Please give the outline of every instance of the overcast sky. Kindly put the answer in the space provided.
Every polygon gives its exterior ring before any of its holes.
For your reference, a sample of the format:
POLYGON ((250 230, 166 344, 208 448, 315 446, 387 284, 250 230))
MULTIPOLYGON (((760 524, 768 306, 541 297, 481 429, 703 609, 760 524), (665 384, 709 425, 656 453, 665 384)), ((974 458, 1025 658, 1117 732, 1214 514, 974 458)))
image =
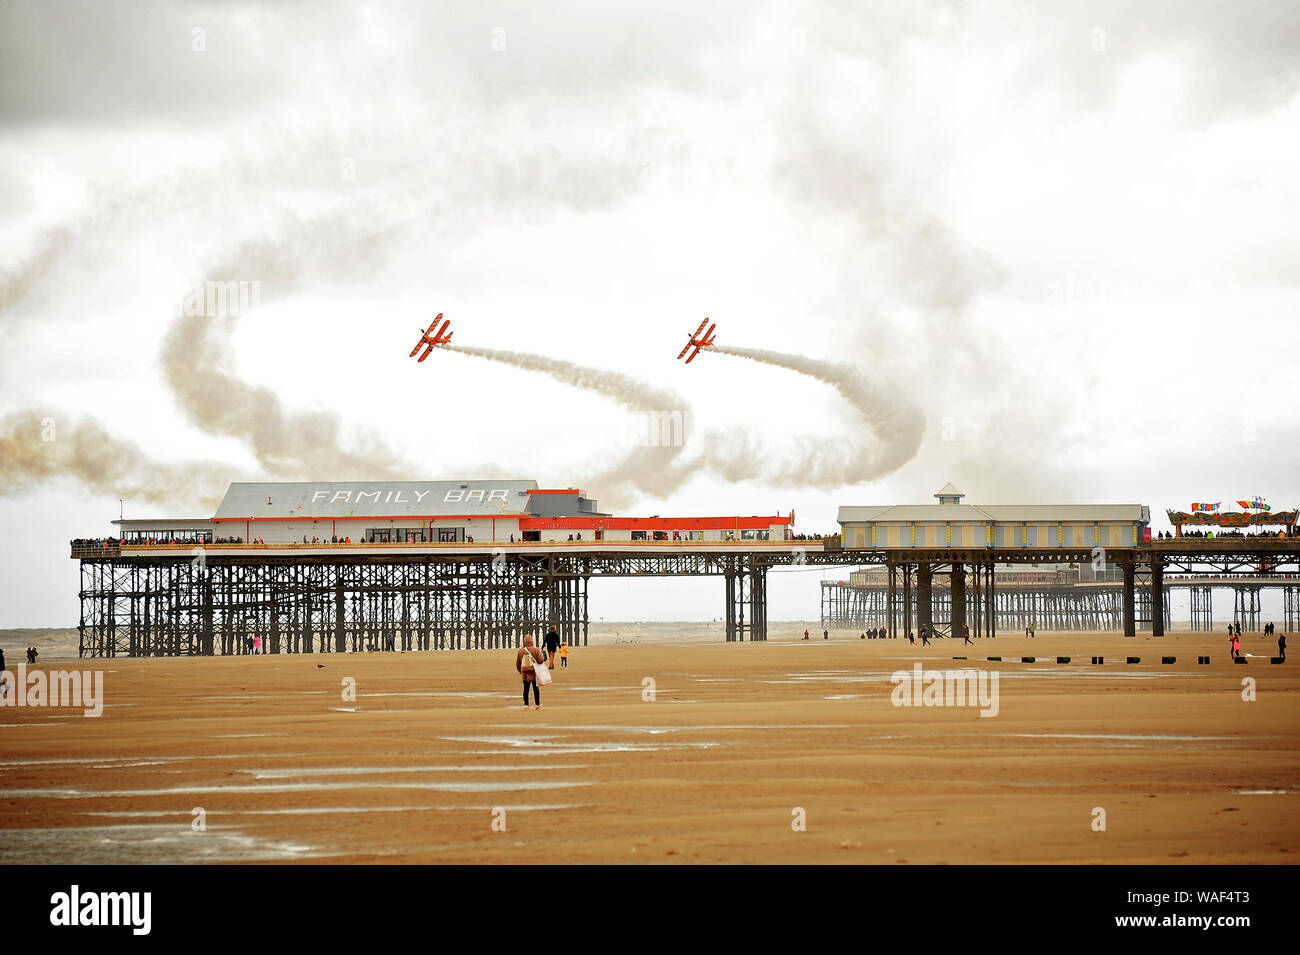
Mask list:
MULTIPOLYGON (((797 513, 799 531, 832 530, 838 505, 923 502, 950 479, 975 503, 1146 503, 1160 529, 1166 508, 1263 494, 1277 508, 1299 504, 1300 10, 1293 2, 885 3, 359 3, 2 2, 0 16, 0 487, 0 627, 75 625, 77 578, 66 540, 109 532, 122 498, 127 517, 210 515, 212 490, 235 478, 532 477, 546 485, 583 484, 606 508, 633 514, 797 513), (418 330, 443 311, 461 345, 522 352, 618 372, 693 417, 694 439, 667 463, 638 457, 647 417, 608 393, 459 353, 408 360, 418 330), (718 323, 718 342, 852 366, 875 402, 868 414, 814 376, 707 352, 686 369, 672 358, 705 315, 718 323), (178 318, 178 304, 195 281, 259 282, 259 308, 197 327, 178 318)), ((684 585, 636 581, 593 588, 593 618, 677 619, 721 616, 720 581, 684 585)), ((773 581, 770 619, 816 618, 818 572, 773 581)))

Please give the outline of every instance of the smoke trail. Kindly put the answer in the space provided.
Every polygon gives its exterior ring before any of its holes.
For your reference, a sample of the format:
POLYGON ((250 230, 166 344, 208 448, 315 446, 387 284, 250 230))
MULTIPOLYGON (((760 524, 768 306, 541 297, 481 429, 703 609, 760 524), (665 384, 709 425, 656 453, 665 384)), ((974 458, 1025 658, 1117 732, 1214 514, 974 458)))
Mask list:
MULTIPOLYGON (((780 462, 773 474, 760 470, 762 476, 784 487, 828 487, 858 483, 894 472, 916 456, 924 431, 924 416, 912 399, 887 385, 868 382, 855 369, 842 364, 778 352, 718 345, 711 347, 713 351, 795 371, 834 387, 869 424, 875 441, 856 435, 830 441, 798 441, 795 459, 780 462)), ((722 449, 712 452, 713 465, 723 476, 746 474, 758 466, 745 464, 759 460, 748 435, 722 436, 722 449)))
MULTIPOLYGON (((36 250, 15 269, 8 273, 0 276, 0 318, 5 315, 34 289, 55 265, 72 242, 73 230, 66 227, 57 227, 45 231, 36 244, 36 250)), ((4 334, 10 327, 6 324, 0 324, 0 335, 4 334)))
POLYGON ((339 416, 327 411, 287 412, 272 389, 248 383, 221 367, 221 356, 228 353, 229 321, 201 316, 178 318, 164 338, 161 355, 166 380, 190 421, 208 433, 232 437, 246 442, 261 465, 275 476, 308 479, 329 475, 331 480, 389 480, 411 476, 413 467, 392 454, 378 436, 360 435, 349 449, 343 446, 339 416))
POLYGON ((666 440, 660 443, 658 430, 663 419, 689 420, 689 407, 686 401, 672 391, 658 388, 621 373, 579 365, 565 360, 515 351, 448 345, 449 350, 526 370, 542 373, 562 383, 601 395, 630 410, 646 417, 645 433, 652 442, 634 449, 611 465, 598 468, 580 480, 585 486, 598 489, 602 499, 613 505, 622 505, 639 492, 660 496, 677 489, 696 469, 676 462, 685 447, 685 441, 666 440))
POLYGON ((196 496, 201 506, 215 510, 228 482, 244 478, 228 466, 215 463, 161 463, 148 457, 137 445, 114 438, 98 423, 86 417, 72 422, 51 412, 27 410, 0 417, 0 495, 20 494, 48 482, 62 479, 77 483, 95 493, 134 499, 157 505, 172 505, 194 508, 196 496))
MULTIPOLYGON (((361 432, 349 442, 344 442, 344 425, 334 411, 289 411, 271 388, 244 381, 227 367, 231 333, 243 309, 229 306, 232 295, 211 310, 206 301, 199 314, 178 316, 164 335, 160 356, 164 380, 189 422, 209 434, 234 438, 246 444, 262 467, 273 476, 292 479, 379 480, 410 478, 415 466, 392 452, 380 436, 361 432)), ((322 216, 306 223, 293 216, 285 217, 274 240, 259 236, 235 244, 209 272, 201 287, 256 282, 282 296, 293 291, 312 267, 337 272, 345 268, 364 269, 383 257, 398 238, 398 227, 357 229, 354 216, 345 211, 322 216)))
POLYGON ((631 410, 641 412, 665 411, 686 408, 685 401, 673 392, 659 389, 620 373, 578 365, 567 361, 521 352, 465 346, 447 345, 448 350, 483 358, 523 369, 541 372, 563 383, 603 395, 631 410))
MULTIPOLYGON (((212 282, 255 281, 285 297, 311 276, 371 276, 397 254, 418 245, 430 250, 455 247, 463 237, 506 219, 512 222, 541 220, 561 209, 603 207, 643 188, 642 168, 635 156, 567 158, 554 149, 526 156, 500 150, 474 130, 468 130, 459 149, 436 148, 437 164, 401 162, 375 181, 381 184, 361 198, 307 221, 286 214, 272 237, 259 237, 236 244, 207 276, 212 282), (421 242, 411 238, 420 229, 433 229, 437 240, 421 242), (603 180, 615 185, 595 195, 590 183, 603 180)), ((317 476, 325 469, 378 478, 410 475, 412 465, 386 451, 382 439, 362 435, 350 450, 339 446, 343 430, 338 415, 322 412, 306 414, 286 411, 273 391, 249 384, 220 366, 226 353, 229 323, 179 318, 168 331, 162 352, 163 374, 190 423, 210 433, 234 437, 249 444, 263 466, 280 476, 317 476)), ((611 384, 594 371, 579 387, 598 390, 611 384)), ((498 469, 479 467, 481 474, 498 469)))

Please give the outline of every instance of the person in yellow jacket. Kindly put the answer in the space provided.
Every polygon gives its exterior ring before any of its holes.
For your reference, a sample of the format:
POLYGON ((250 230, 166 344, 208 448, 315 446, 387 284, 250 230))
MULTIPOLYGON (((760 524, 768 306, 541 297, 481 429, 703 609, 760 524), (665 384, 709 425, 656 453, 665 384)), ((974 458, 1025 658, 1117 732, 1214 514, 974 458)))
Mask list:
POLYGON ((567 641, 562 641, 559 648, 560 668, 563 669, 567 669, 568 646, 567 641))

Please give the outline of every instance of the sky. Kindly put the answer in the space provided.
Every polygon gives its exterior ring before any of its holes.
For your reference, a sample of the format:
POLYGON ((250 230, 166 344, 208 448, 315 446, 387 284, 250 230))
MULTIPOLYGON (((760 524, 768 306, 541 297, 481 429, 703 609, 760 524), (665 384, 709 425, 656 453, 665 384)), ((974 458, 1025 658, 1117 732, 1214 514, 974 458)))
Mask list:
MULTIPOLYGON (((1300 505, 1297 349, 1300 327, 1300 8, 1286 2, 656 3, 40 2, 0 1, 0 536, 0 628, 76 625, 78 577, 66 541, 109 533, 114 517, 209 516, 229 480, 514 477, 587 489, 605 509, 635 515, 789 513, 803 532, 833 531, 839 505, 925 503, 950 480, 974 503, 1146 503, 1161 530, 1165 509, 1263 495, 1276 508, 1300 505), (246 283, 256 300, 237 314, 186 316, 185 295, 207 281, 246 283), (450 318, 457 346, 417 365, 407 354, 436 312, 450 318), (648 448, 651 415, 681 411, 691 424, 683 447, 648 448), (707 315, 728 349, 674 363, 683 341, 707 315)), ((608 619, 714 619, 723 613, 721 581, 593 584, 591 616, 608 619)), ((845 570, 774 574, 769 619, 816 619, 819 579, 845 570)))

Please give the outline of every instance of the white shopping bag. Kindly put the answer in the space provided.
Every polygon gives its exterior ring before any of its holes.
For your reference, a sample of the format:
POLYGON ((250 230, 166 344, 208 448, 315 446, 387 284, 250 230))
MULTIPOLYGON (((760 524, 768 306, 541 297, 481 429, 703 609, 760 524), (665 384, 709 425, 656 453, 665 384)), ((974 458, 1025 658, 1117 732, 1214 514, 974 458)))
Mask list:
POLYGON ((543 686, 550 684, 553 680, 548 666, 542 662, 534 662, 534 668, 535 678, 538 685, 543 686))

